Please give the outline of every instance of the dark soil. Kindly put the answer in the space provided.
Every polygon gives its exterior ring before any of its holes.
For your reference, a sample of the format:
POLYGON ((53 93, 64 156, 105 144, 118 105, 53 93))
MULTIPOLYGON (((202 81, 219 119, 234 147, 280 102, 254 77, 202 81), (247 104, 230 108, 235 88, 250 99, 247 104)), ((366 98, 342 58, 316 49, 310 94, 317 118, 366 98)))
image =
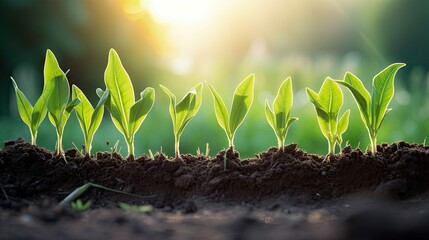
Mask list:
POLYGON ((344 148, 340 154, 327 157, 306 153, 294 144, 289 145, 282 151, 273 147, 248 159, 240 159, 238 153, 221 151, 214 157, 182 155, 182 159, 168 159, 164 154, 156 153, 153 159, 144 155, 134 159, 125 159, 117 153, 101 152, 92 157, 81 157, 74 148, 65 152, 65 159, 55 156, 49 151, 18 140, 6 142, 4 148, 0 150, 0 180, 1 188, 0 239, 127 239, 137 237, 148 239, 367 239, 399 239, 420 237, 429 239, 429 147, 405 142, 379 145, 376 157, 356 149, 344 148), (80 214, 68 207, 62 207, 57 204, 76 188, 89 182, 143 196, 156 195, 150 198, 136 198, 93 188, 79 198, 92 201, 91 209, 80 214), (136 205, 149 204, 155 208, 149 213, 127 212, 117 207, 120 202, 136 205), (228 158, 224 170, 224 157, 228 158))

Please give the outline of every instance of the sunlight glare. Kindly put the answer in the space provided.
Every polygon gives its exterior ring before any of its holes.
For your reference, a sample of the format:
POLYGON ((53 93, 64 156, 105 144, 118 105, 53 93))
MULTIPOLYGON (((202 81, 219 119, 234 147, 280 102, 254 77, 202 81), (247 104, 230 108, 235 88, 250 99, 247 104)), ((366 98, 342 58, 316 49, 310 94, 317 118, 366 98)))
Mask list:
POLYGON ((163 24, 172 25, 190 25, 199 24, 207 20, 214 5, 215 1, 213 0, 146 0, 141 0, 141 6, 145 9, 150 12, 156 22, 163 24))

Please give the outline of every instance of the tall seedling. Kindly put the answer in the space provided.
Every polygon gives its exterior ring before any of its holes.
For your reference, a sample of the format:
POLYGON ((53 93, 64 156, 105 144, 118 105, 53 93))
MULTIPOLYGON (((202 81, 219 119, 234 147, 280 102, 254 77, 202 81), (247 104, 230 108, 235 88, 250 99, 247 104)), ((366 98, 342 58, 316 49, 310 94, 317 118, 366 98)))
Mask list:
POLYGON ((371 149, 371 153, 375 154, 377 150, 377 146, 376 142, 378 132, 386 114, 392 110, 388 106, 394 95, 394 79, 396 74, 399 69, 406 65, 402 63, 396 63, 390 65, 375 76, 372 82, 372 94, 370 94, 363 84, 361 80, 350 72, 346 73, 343 81, 335 81, 338 83, 348 88, 352 94, 359 109, 362 120, 368 131, 370 139, 371 149))
POLYGON ((43 92, 33 107, 24 94, 18 87, 14 79, 11 77, 14 86, 19 114, 24 123, 29 127, 31 138, 31 144, 36 146, 36 141, 38 129, 40 125, 43 121, 46 115, 47 111, 46 105, 43 96, 43 92))
POLYGON ((203 85, 200 83, 189 91, 186 95, 180 102, 176 104, 176 97, 169 89, 164 86, 160 85, 164 92, 168 95, 170 99, 169 112, 172 120, 175 139, 175 159, 180 158, 179 143, 180 145, 180 137, 185 127, 196 114, 201 106, 202 100, 202 89, 203 85))
POLYGON ((47 105, 48 112, 48 116, 50 121, 56 129, 57 136, 56 153, 58 155, 62 155, 62 140, 64 129, 71 112, 74 108, 80 102, 79 99, 75 99, 69 102, 70 91, 70 87, 66 75, 59 66, 58 62, 51 50, 47 50, 45 65, 44 69, 45 89, 43 95, 47 105))
POLYGON ((273 129, 278 141, 278 148, 283 151, 284 147, 284 144, 290 124, 299 119, 295 117, 290 117, 290 112, 293 102, 293 98, 292 81, 290 77, 284 80, 279 89, 276 97, 273 103, 273 109, 272 111, 266 99, 265 112, 266 118, 269 124, 273 129))
POLYGON ((246 79, 241 82, 234 92, 232 108, 231 106, 230 116, 224 102, 213 86, 209 84, 208 85, 214 99, 214 105, 216 117, 219 124, 224 130, 226 134, 229 141, 229 148, 234 151, 234 138, 236 131, 243 121, 249 110, 251 106, 253 101, 254 89, 254 75, 250 74, 246 79))
POLYGON ((90 155, 91 153, 93 137, 100 125, 103 117, 104 111, 104 104, 108 98, 109 94, 108 90, 104 92, 98 103, 94 109, 90 102, 84 94, 76 85, 72 85, 72 99, 79 99, 80 103, 75 107, 75 111, 81 128, 84 136, 85 144, 84 150, 86 155, 90 155))
POLYGON ((313 104, 317 114, 318 123, 323 134, 328 141, 329 145, 329 154, 334 154, 336 145, 337 143, 341 149, 342 139, 342 134, 347 130, 349 119, 350 110, 347 110, 338 121, 338 114, 343 103, 343 95, 341 90, 337 84, 333 80, 328 77, 325 80, 318 94, 312 90, 307 87, 307 95, 312 104, 313 104))
MULTIPOLYGON (((140 99, 135 101, 133 86, 130 78, 123 66, 117 53, 114 49, 110 49, 107 67, 104 75, 106 87, 109 92, 109 96, 105 103, 106 107, 110 113, 113 122, 117 129, 123 134, 128 147, 128 157, 134 157, 134 138, 135 134, 152 108, 155 100, 155 90, 149 87, 140 93, 140 99)), ((97 88, 97 93, 100 98, 104 95, 105 91, 97 88)))

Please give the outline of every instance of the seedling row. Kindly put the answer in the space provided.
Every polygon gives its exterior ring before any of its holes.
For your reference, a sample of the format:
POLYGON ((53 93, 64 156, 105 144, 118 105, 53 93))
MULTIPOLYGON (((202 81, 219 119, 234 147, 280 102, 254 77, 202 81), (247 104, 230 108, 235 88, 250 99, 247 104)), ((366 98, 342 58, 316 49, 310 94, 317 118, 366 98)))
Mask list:
MULTIPOLYGON (((63 156, 62 141, 65 126, 74 109, 84 137, 84 154, 90 155, 93 138, 102 121, 105 108, 109 112, 114 125, 124 137, 128 150, 128 157, 134 157, 134 138, 136 133, 154 105, 155 99, 155 89, 149 87, 142 91, 136 101, 132 82, 116 51, 112 48, 109 53, 108 62, 104 75, 105 88, 96 90, 99 100, 94 108, 83 92, 76 85, 72 85, 71 92, 66 72, 61 69, 52 51, 47 50, 44 68, 44 87, 41 95, 33 106, 12 78, 16 96, 19 114, 24 123, 29 127, 31 138, 31 144, 36 145, 37 133, 39 127, 47 115, 49 120, 56 129, 57 140, 55 154, 63 156)), ((358 107, 361 118, 368 132, 371 153, 375 154, 377 150, 377 136, 382 123, 387 113, 391 110, 388 106, 394 95, 394 79, 399 69, 406 65, 402 63, 394 63, 385 68, 373 78, 371 93, 365 88, 361 80, 352 73, 347 72, 342 80, 335 80, 327 77, 317 93, 307 87, 307 95, 309 100, 313 104, 320 129, 328 142, 328 154, 335 154, 337 145, 340 149, 343 142, 342 135, 347 131, 350 113, 349 109, 340 114, 343 103, 343 93, 340 86, 346 87, 352 95, 358 107)), ((213 97, 215 115, 220 126, 225 132, 229 143, 229 149, 234 151, 234 137, 237 130, 244 120, 251 107, 253 101, 255 76, 251 74, 240 83, 235 90, 231 107, 228 109, 220 94, 216 90, 214 86, 206 82, 213 97)), ((202 103, 203 82, 193 87, 179 102, 173 93, 165 86, 159 85, 169 99, 169 105, 168 109, 172 120, 175 144, 175 157, 180 159, 180 138, 186 126, 198 112, 202 103)), ((265 116, 277 139, 279 149, 283 150, 289 127, 299 118, 290 116, 293 103, 293 95, 292 80, 290 77, 283 81, 271 106, 267 100, 265 104, 265 116)))

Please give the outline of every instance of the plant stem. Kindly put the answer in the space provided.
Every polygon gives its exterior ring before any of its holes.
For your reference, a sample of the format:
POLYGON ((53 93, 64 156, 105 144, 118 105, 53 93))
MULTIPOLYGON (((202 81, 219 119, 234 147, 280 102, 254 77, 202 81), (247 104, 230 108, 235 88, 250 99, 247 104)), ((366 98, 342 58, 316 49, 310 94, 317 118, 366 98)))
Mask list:
POLYGON ((376 134, 370 134, 370 138, 371 150, 372 155, 375 155, 377 151, 376 136, 376 134))
POLYGON ((92 148, 91 144, 91 140, 86 140, 88 141, 85 141, 84 151, 86 155, 90 156, 91 148, 92 148))
POLYGON ((234 150, 234 142, 233 144, 234 140, 234 136, 230 137, 232 138, 228 138, 229 142, 229 147, 233 153, 234 150))
POLYGON ((31 143, 32 145, 36 145, 37 131, 33 132, 31 132, 31 143))
POLYGON ((62 133, 61 133, 57 131, 57 142, 56 155, 61 156, 62 156, 62 133))
POLYGON ((128 153, 128 157, 126 158, 134 157, 134 142, 133 138, 128 141, 127 140, 128 153))
POLYGON ((284 149, 284 141, 282 139, 278 138, 278 146, 279 150, 283 151, 284 149))
POLYGON ((180 139, 178 135, 176 133, 175 135, 175 158, 178 159, 181 157, 180 154, 179 147, 180 143, 180 139))
POLYGON ((335 141, 329 141, 329 148, 328 150, 330 155, 336 154, 335 153, 335 141))

